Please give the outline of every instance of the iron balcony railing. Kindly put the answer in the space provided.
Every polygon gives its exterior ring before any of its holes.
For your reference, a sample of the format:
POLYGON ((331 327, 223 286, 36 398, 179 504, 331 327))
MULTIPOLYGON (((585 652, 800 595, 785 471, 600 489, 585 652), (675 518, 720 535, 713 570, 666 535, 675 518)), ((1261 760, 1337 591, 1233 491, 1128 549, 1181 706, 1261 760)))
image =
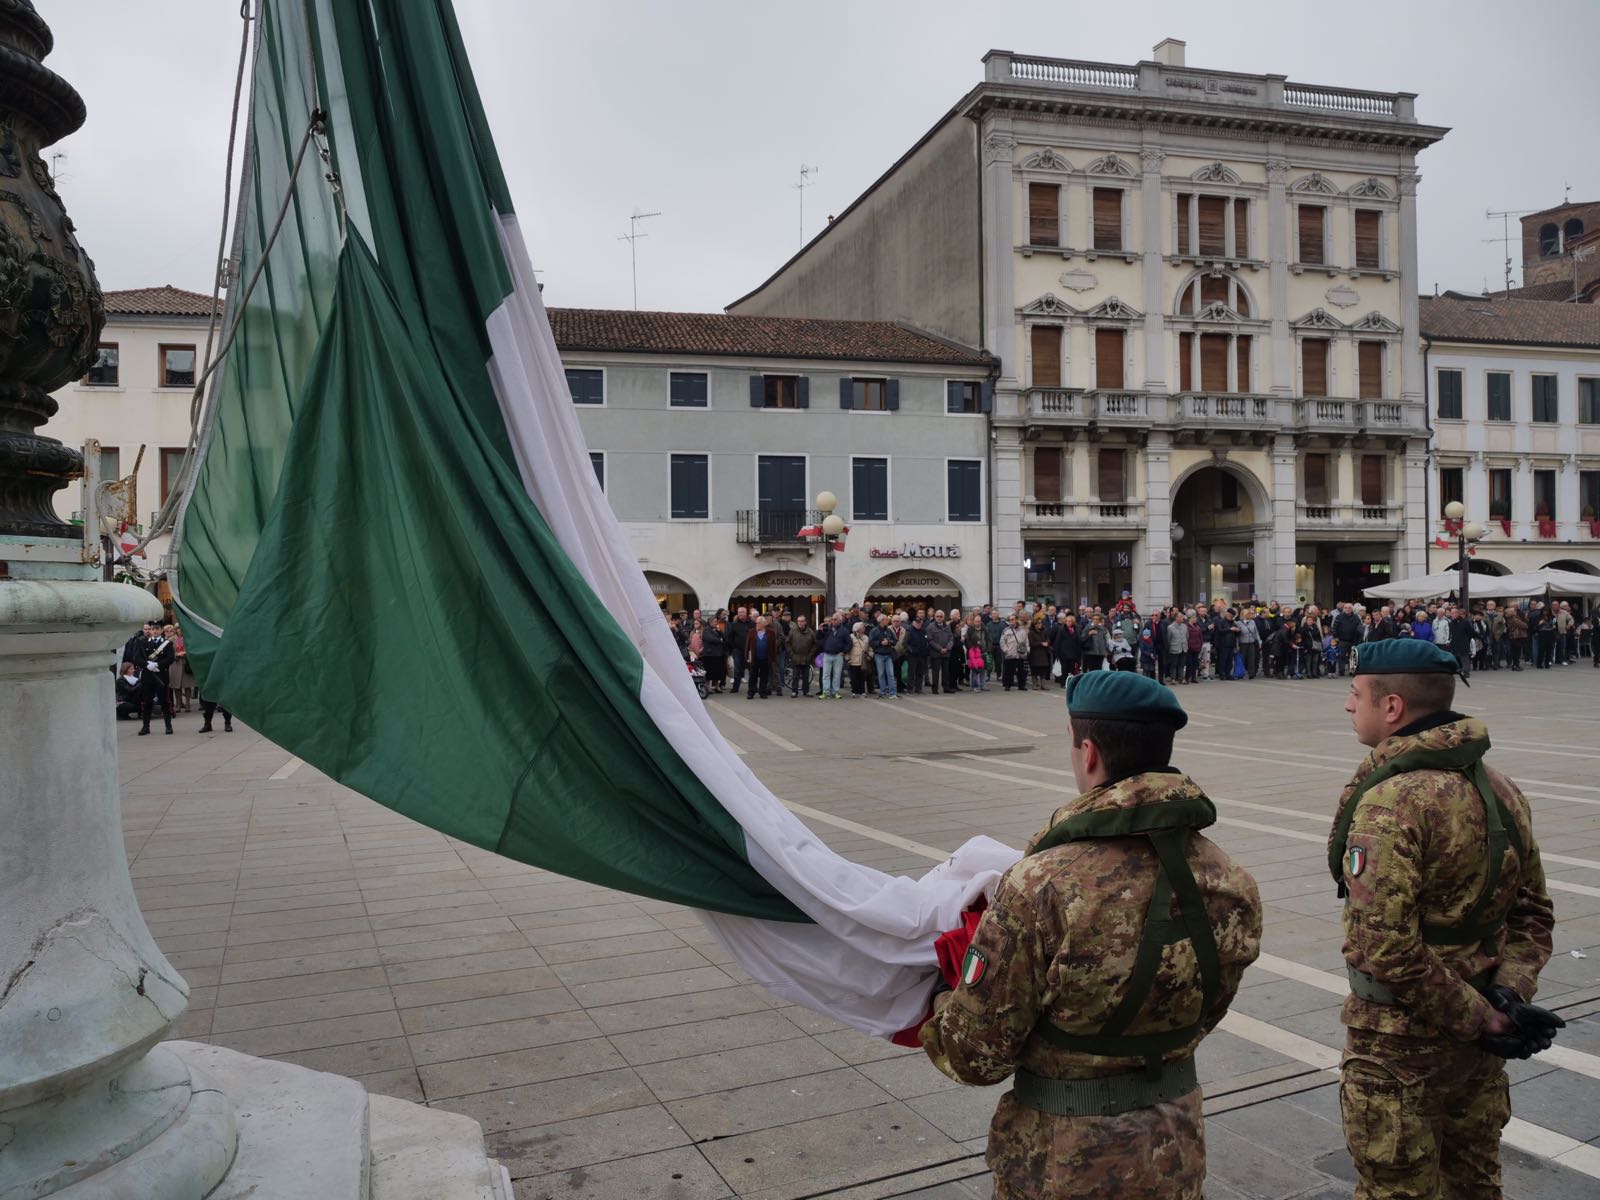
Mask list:
POLYGON ((798 535, 801 529, 820 524, 822 517, 820 510, 799 508, 759 508, 738 510, 736 514, 736 541, 741 544, 768 545, 799 545, 808 543, 798 535))

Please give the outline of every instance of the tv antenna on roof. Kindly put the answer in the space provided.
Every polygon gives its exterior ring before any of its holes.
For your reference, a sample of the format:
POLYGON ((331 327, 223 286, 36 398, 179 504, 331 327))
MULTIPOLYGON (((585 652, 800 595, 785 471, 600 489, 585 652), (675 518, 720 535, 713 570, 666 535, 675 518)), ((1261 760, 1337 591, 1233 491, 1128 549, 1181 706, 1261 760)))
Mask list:
POLYGON ((802 164, 799 171, 799 181, 792 185, 797 190, 799 197, 799 244, 802 248, 805 242, 804 233, 804 189, 813 185, 812 176, 820 171, 820 166, 802 164))
POLYGON ((620 235, 617 239, 629 241, 632 267, 633 309, 638 310, 636 240, 649 235, 637 232, 637 223, 641 220, 661 216, 661 212, 641 213, 636 209, 630 217, 630 233, 626 235, 620 235))
POLYGON ((1510 253, 1510 246, 1513 239, 1509 229, 1509 221, 1511 217, 1519 217, 1537 210, 1502 210, 1500 211, 1486 211, 1485 218, 1491 220, 1497 217, 1502 219, 1503 231, 1502 236, 1497 238, 1483 239, 1486 244, 1498 243, 1504 246, 1504 266, 1506 291, 1510 291, 1512 287, 1512 268, 1513 260, 1510 253))

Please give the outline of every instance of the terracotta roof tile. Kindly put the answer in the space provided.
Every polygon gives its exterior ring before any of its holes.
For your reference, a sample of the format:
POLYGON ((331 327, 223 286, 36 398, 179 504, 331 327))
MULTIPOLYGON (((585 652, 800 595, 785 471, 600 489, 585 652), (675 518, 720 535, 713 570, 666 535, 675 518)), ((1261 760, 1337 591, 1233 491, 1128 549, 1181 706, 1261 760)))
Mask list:
POLYGON ((1420 325, 1423 336, 1438 341, 1583 347, 1600 349, 1600 305, 1495 297, 1470 297, 1455 294, 1421 298, 1420 325))
POLYGON ((142 288, 106 292, 104 297, 107 315, 134 316, 173 316, 207 318, 211 315, 212 298, 207 295, 167 285, 142 288))
POLYGON ((819 358, 858 361, 945 364, 986 368, 994 360, 987 354, 924 334, 893 322, 732 315, 719 313, 691 313, 551 308, 548 314, 558 347, 564 351, 667 353, 766 358, 819 358))

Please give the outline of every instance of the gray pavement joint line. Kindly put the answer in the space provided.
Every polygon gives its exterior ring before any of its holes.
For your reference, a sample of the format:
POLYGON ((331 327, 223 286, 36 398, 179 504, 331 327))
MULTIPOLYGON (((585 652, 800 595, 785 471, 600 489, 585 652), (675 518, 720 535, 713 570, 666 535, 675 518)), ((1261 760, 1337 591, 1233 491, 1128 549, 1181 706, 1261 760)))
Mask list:
MULTIPOLYGON (((1041 738, 1051 736, 1044 732, 983 716, 975 713, 962 712, 962 719, 991 725, 1033 737, 1041 738)), ((930 702, 912 698, 908 702, 919 707, 932 707, 930 702)))
POLYGON ((986 741, 997 741, 996 736, 971 729, 958 723, 915 711, 908 707, 897 703, 879 707, 881 711, 893 712, 903 716, 936 724, 963 734, 986 741))
POLYGON ((711 710, 715 713, 719 713, 756 733, 776 745, 781 749, 790 752, 801 752, 803 748, 767 729, 757 722, 725 705, 717 705, 711 710))
POLYGON ((784 805, 791 811, 803 817, 837 827, 942 863, 950 858, 950 852, 917 842, 804 805, 784 800, 784 805))

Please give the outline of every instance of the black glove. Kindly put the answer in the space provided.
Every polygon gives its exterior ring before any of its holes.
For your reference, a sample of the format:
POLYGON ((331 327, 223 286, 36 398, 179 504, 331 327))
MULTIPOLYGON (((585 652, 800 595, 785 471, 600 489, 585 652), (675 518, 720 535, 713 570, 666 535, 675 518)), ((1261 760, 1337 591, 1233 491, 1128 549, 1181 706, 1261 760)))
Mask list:
POLYGON ((1506 1015, 1514 1027, 1507 1033, 1482 1035, 1478 1040, 1479 1046, 1488 1052, 1504 1058, 1526 1059, 1549 1048, 1553 1043, 1555 1032, 1566 1025, 1565 1020, 1549 1010, 1523 1001, 1510 989, 1502 985, 1490 985, 1483 993, 1494 1008, 1506 1015))

